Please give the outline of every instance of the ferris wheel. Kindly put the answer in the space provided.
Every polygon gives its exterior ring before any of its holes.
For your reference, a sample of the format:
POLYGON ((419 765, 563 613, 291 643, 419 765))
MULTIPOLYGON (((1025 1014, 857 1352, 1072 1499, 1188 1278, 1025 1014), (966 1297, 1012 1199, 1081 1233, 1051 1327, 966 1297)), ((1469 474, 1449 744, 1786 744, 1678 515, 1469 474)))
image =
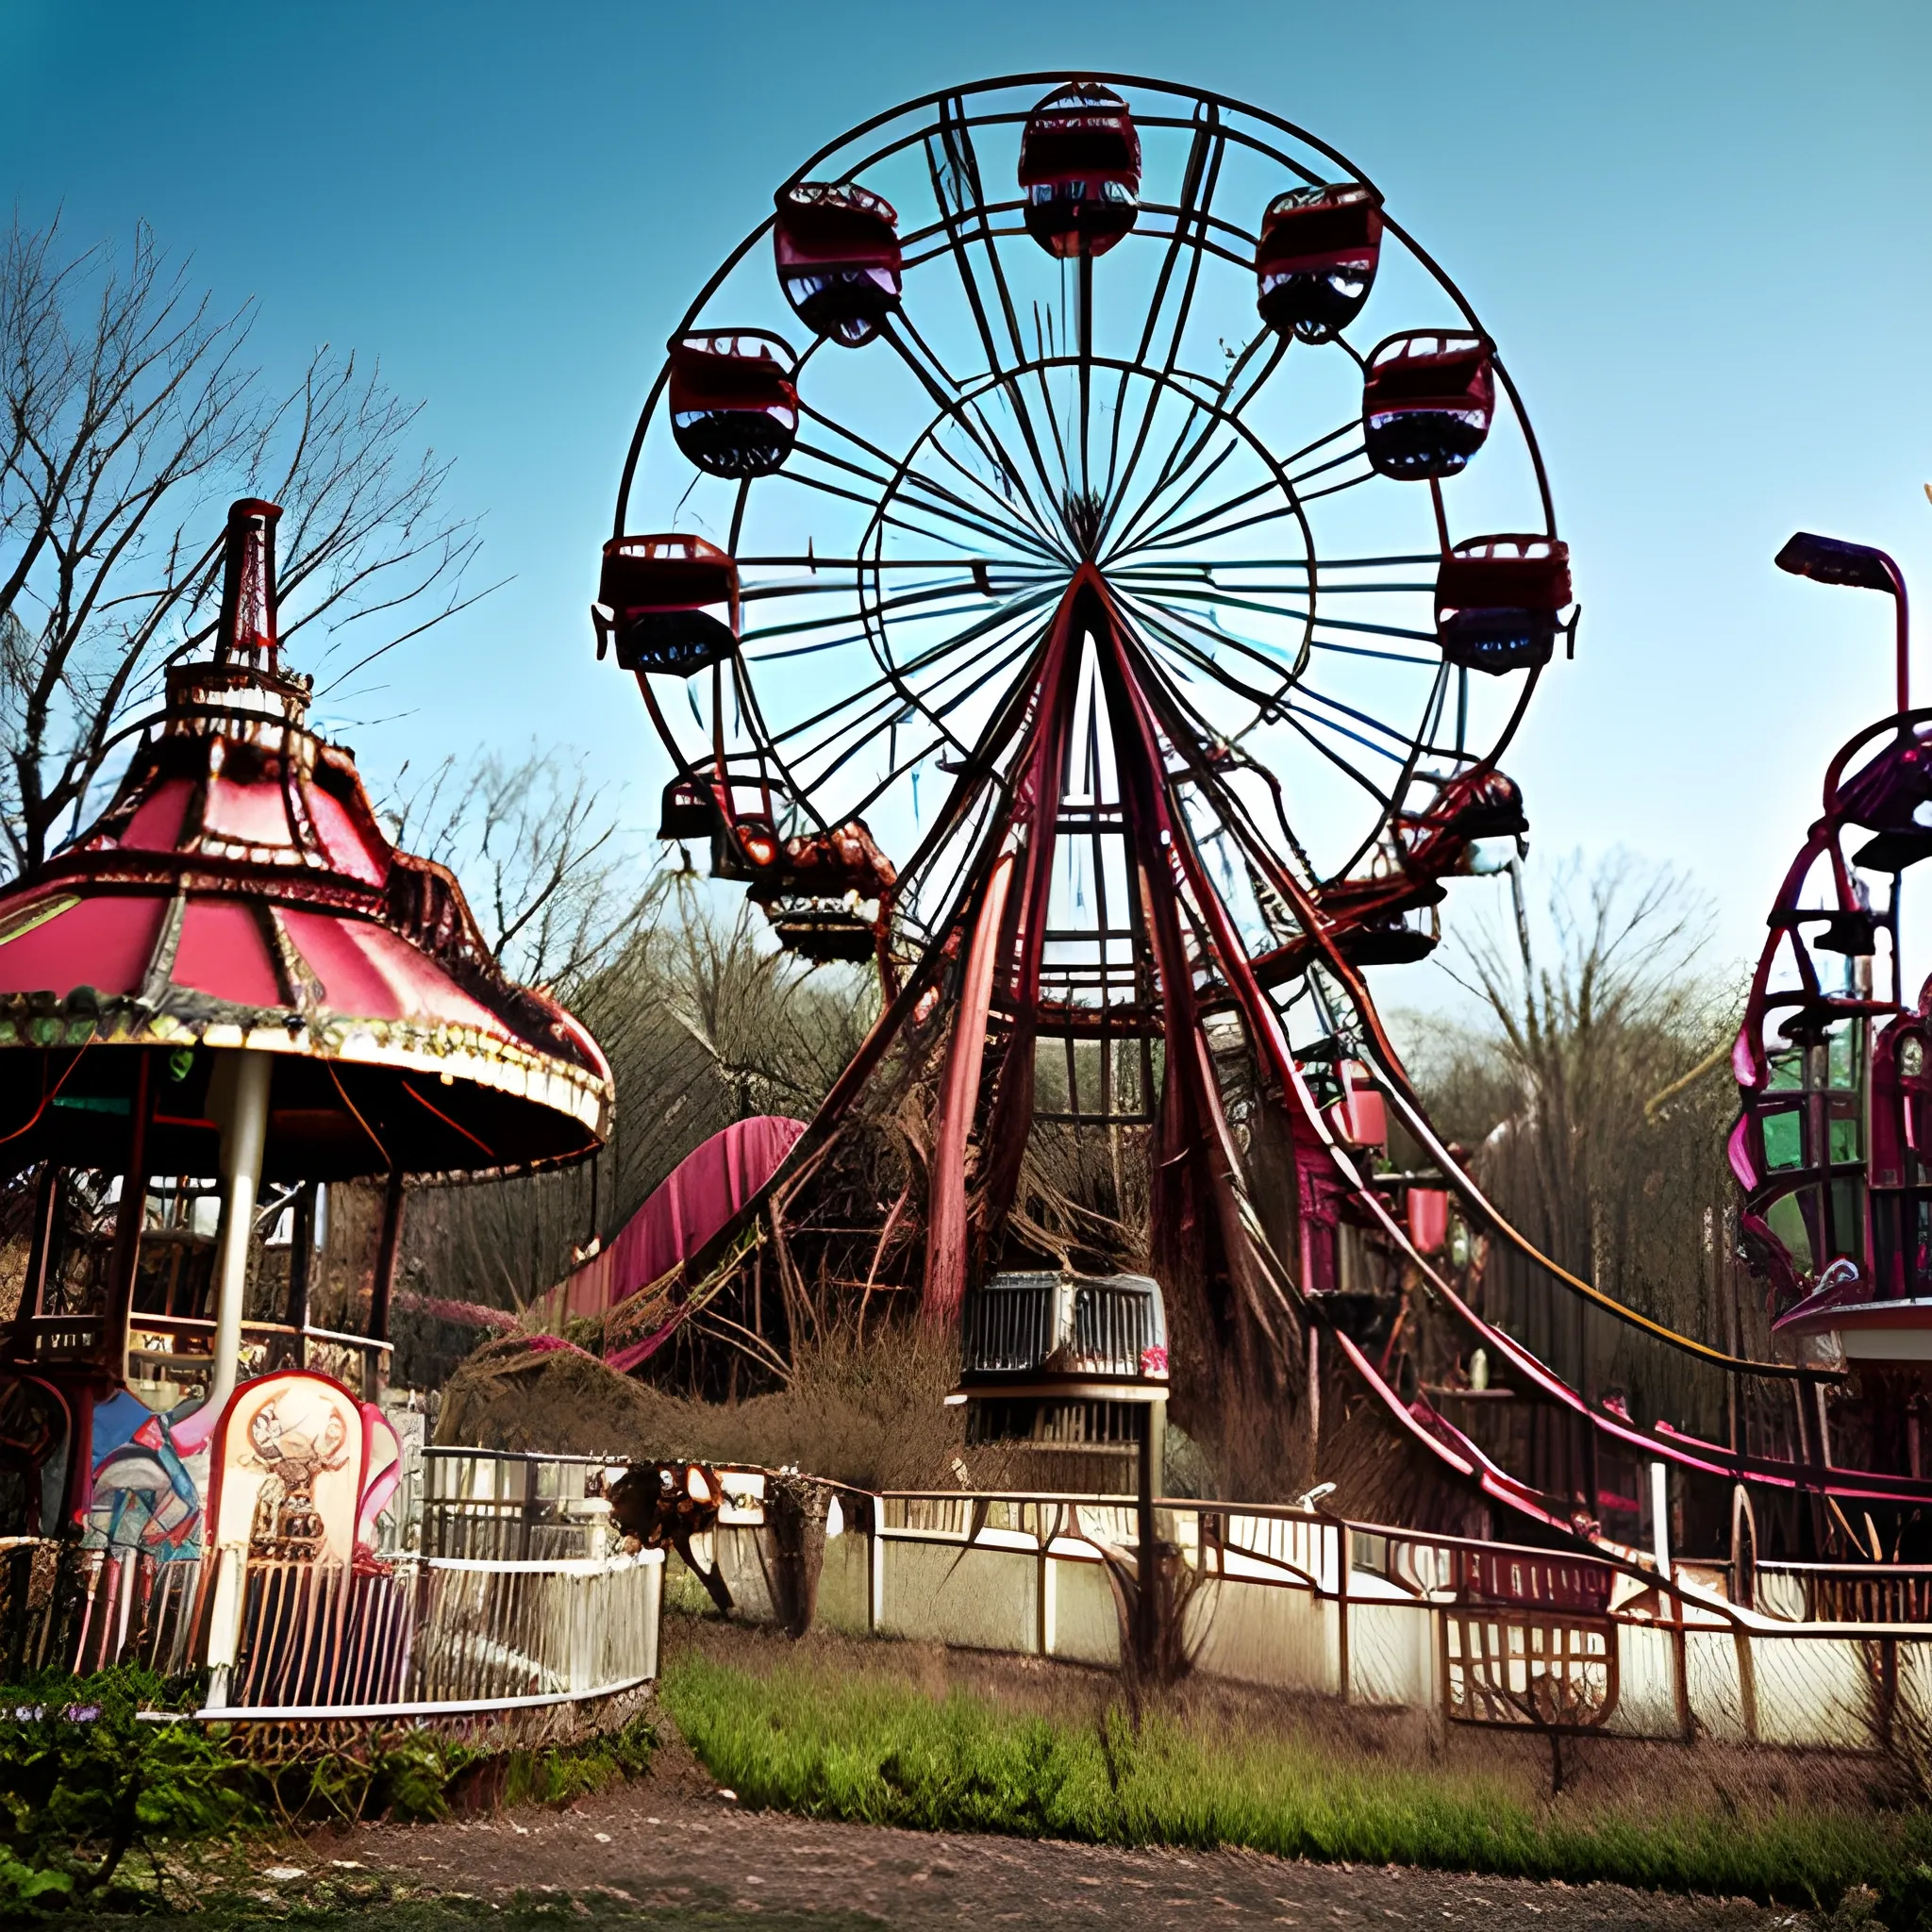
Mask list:
MULTIPOLYGON (((633 672, 675 767, 659 825, 665 838, 709 843, 713 875, 746 882, 786 944, 810 959, 878 958, 888 973, 944 939, 974 856, 1023 803, 1015 755, 1060 617, 1078 585, 1098 595, 1160 695, 1162 757, 1216 774, 1190 809, 1191 835, 1234 875, 1228 802, 1320 908, 1333 939, 1357 965, 1421 957, 1445 875, 1483 868, 1483 841, 1524 831, 1521 797, 1496 768, 1544 667, 1576 622, 1542 462, 1513 382, 1470 305, 1340 153, 1277 117, 1214 94, 1135 77, 1033 75, 991 81, 913 101, 840 136, 775 189, 773 212, 724 258, 674 332, 632 438, 594 610, 599 644, 633 672)), ((1109 792, 1103 680, 1090 661, 1075 704, 1061 812, 1109 792)), ((1289 927, 1266 892, 1249 893, 1249 949, 1281 955, 1289 927)))

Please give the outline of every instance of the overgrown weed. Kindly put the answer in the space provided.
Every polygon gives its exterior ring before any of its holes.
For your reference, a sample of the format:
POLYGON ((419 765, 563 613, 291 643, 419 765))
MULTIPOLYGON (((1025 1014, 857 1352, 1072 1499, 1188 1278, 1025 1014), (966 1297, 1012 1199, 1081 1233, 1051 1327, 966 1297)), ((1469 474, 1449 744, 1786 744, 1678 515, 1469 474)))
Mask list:
POLYGON ((919 1830, 979 1830, 1132 1846, 1243 1847, 1286 1857, 1429 1867, 1576 1884, 1601 1882, 1783 1903, 1857 1923, 1863 1887, 1877 1921, 1894 1928, 1931 1924, 1932 1817, 1871 1806, 1864 1783, 1822 1761, 1817 1784, 1799 1789, 1774 1754, 1686 1752, 1683 1747, 1589 1740, 1562 1796, 1550 1799, 1535 1738, 1428 1740, 1422 1719, 1283 1700, 1274 1710, 1198 1684, 1143 1704, 1134 1723, 1098 1673, 1025 1696, 1015 1674, 970 1687, 935 1676, 925 1658, 874 1642, 861 1671, 836 1647, 815 1647, 783 1661, 760 1646, 729 1662, 696 1642, 680 1645, 665 1666, 661 1699, 708 1772, 747 1804, 919 1830))

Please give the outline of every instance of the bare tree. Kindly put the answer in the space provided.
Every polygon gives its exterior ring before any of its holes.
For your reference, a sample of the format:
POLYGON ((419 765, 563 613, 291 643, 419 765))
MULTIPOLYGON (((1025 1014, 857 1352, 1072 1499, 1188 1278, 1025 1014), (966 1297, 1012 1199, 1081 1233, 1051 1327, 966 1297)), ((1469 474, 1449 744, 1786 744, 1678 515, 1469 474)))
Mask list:
MULTIPOLYGON (((1475 1174, 1499 1208, 1545 1254, 1618 1299, 1678 1330, 1723 1346, 1735 1343, 1727 1220, 1734 1196, 1723 1148, 1738 1105, 1724 1053, 1737 1024, 1736 995, 1700 970, 1709 908, 1682 877, 1614 852, 1589 870, 1578 858, 1557 871, 1544 909, 1526 906, 1515 876, 1512 918, 1461 940, 1452 973, 1481 1004, 1477 1024, 1433 1027, 1416 1070, 1442 1131, 1475 1147, 1475 1174)), ((1661 1352, 1632 1348, 1627 1329, 1572 1304, 1558 1313, 1546 1281, 1498 1242, 1481 1273, 1483 1307, 1579 1386, 1622 1390, 1643 1412, 1708 1426, 1724 1385, 1661 1352)))
POLYGON ((382 654, 465 607, 464 574, 478 547, 475 527, 440 508, 448 464, 409 449, 422 406, 402 403, 370 368, 321 347, 294 387, 278 394, 246 359, 254 305, 221 310, 139 225, 128 246, 65 250, 58 223, 28 229, 17 220, 0 242, 0 823, 15 867, 36 865, 78 821, 111 747, 157 693, 162 666, 207 644, 218 611, 221 576, 219 505, 238 493, 272 497, 285 508, 278 541, 283 637, 309 631, 308 667, 340 688, 382 654))
POLYGON ((651 916, 668 891, 668 874, 647 870, 576 758, 560 749, 533 744, 520 761, 485 749, 473 761, 448 757, 400 795, 399 838, 410 849, 450 866, 459 878, 493 953, 511 974, 525 983, 556 988, 566 997, 619 956, 651 916))

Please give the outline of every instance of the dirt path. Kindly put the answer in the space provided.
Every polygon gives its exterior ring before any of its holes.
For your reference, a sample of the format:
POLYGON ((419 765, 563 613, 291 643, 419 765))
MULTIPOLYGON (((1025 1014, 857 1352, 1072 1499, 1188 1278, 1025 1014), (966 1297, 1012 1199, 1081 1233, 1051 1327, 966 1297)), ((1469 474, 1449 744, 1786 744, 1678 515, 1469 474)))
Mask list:
POLYGON ((524 1895, 572 1914, 707 1926, 1054 1927, 1125 1924, 1141 1928, 1274 1924, 1322 1927, 1457 1926, 1564 1932, 1573 1927, 1693 1927, 1758 1932, 1797 1923, 1790 1913, 1597 1886, 1575 1888, 1416 1871, 1291 1863, 1240 1852, 1179 1854, 983 1837, 928 1835, 745 1811, 718 1795, 708 1777, 675 1738, 665 1743, 648 1777, 558 1812, 530 1809, 430 1826, 375 1826, 313 1840, 284 1863, 313 1877, 260 1881, 293 1903, 318 1880, 387 1881, 399 1892, 474 1899, 479 1922, 524 1895))

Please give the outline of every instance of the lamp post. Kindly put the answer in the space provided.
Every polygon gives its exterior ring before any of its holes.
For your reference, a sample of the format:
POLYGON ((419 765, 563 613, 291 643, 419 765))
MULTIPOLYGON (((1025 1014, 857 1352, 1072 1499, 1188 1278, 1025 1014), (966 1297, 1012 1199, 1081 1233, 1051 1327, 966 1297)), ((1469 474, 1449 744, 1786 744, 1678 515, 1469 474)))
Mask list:
POLYGON ((1781 570, 1821 583, 1871 590, 1888 594, 1894 598, 1896 624, 1896 709, 1901 716, 1909 710, 1908 614, 1907 591, 1900 568, 1888 554, 1869 546, 1802 531, 1794 534, 1777 554, 1774 561, 1781 570))

